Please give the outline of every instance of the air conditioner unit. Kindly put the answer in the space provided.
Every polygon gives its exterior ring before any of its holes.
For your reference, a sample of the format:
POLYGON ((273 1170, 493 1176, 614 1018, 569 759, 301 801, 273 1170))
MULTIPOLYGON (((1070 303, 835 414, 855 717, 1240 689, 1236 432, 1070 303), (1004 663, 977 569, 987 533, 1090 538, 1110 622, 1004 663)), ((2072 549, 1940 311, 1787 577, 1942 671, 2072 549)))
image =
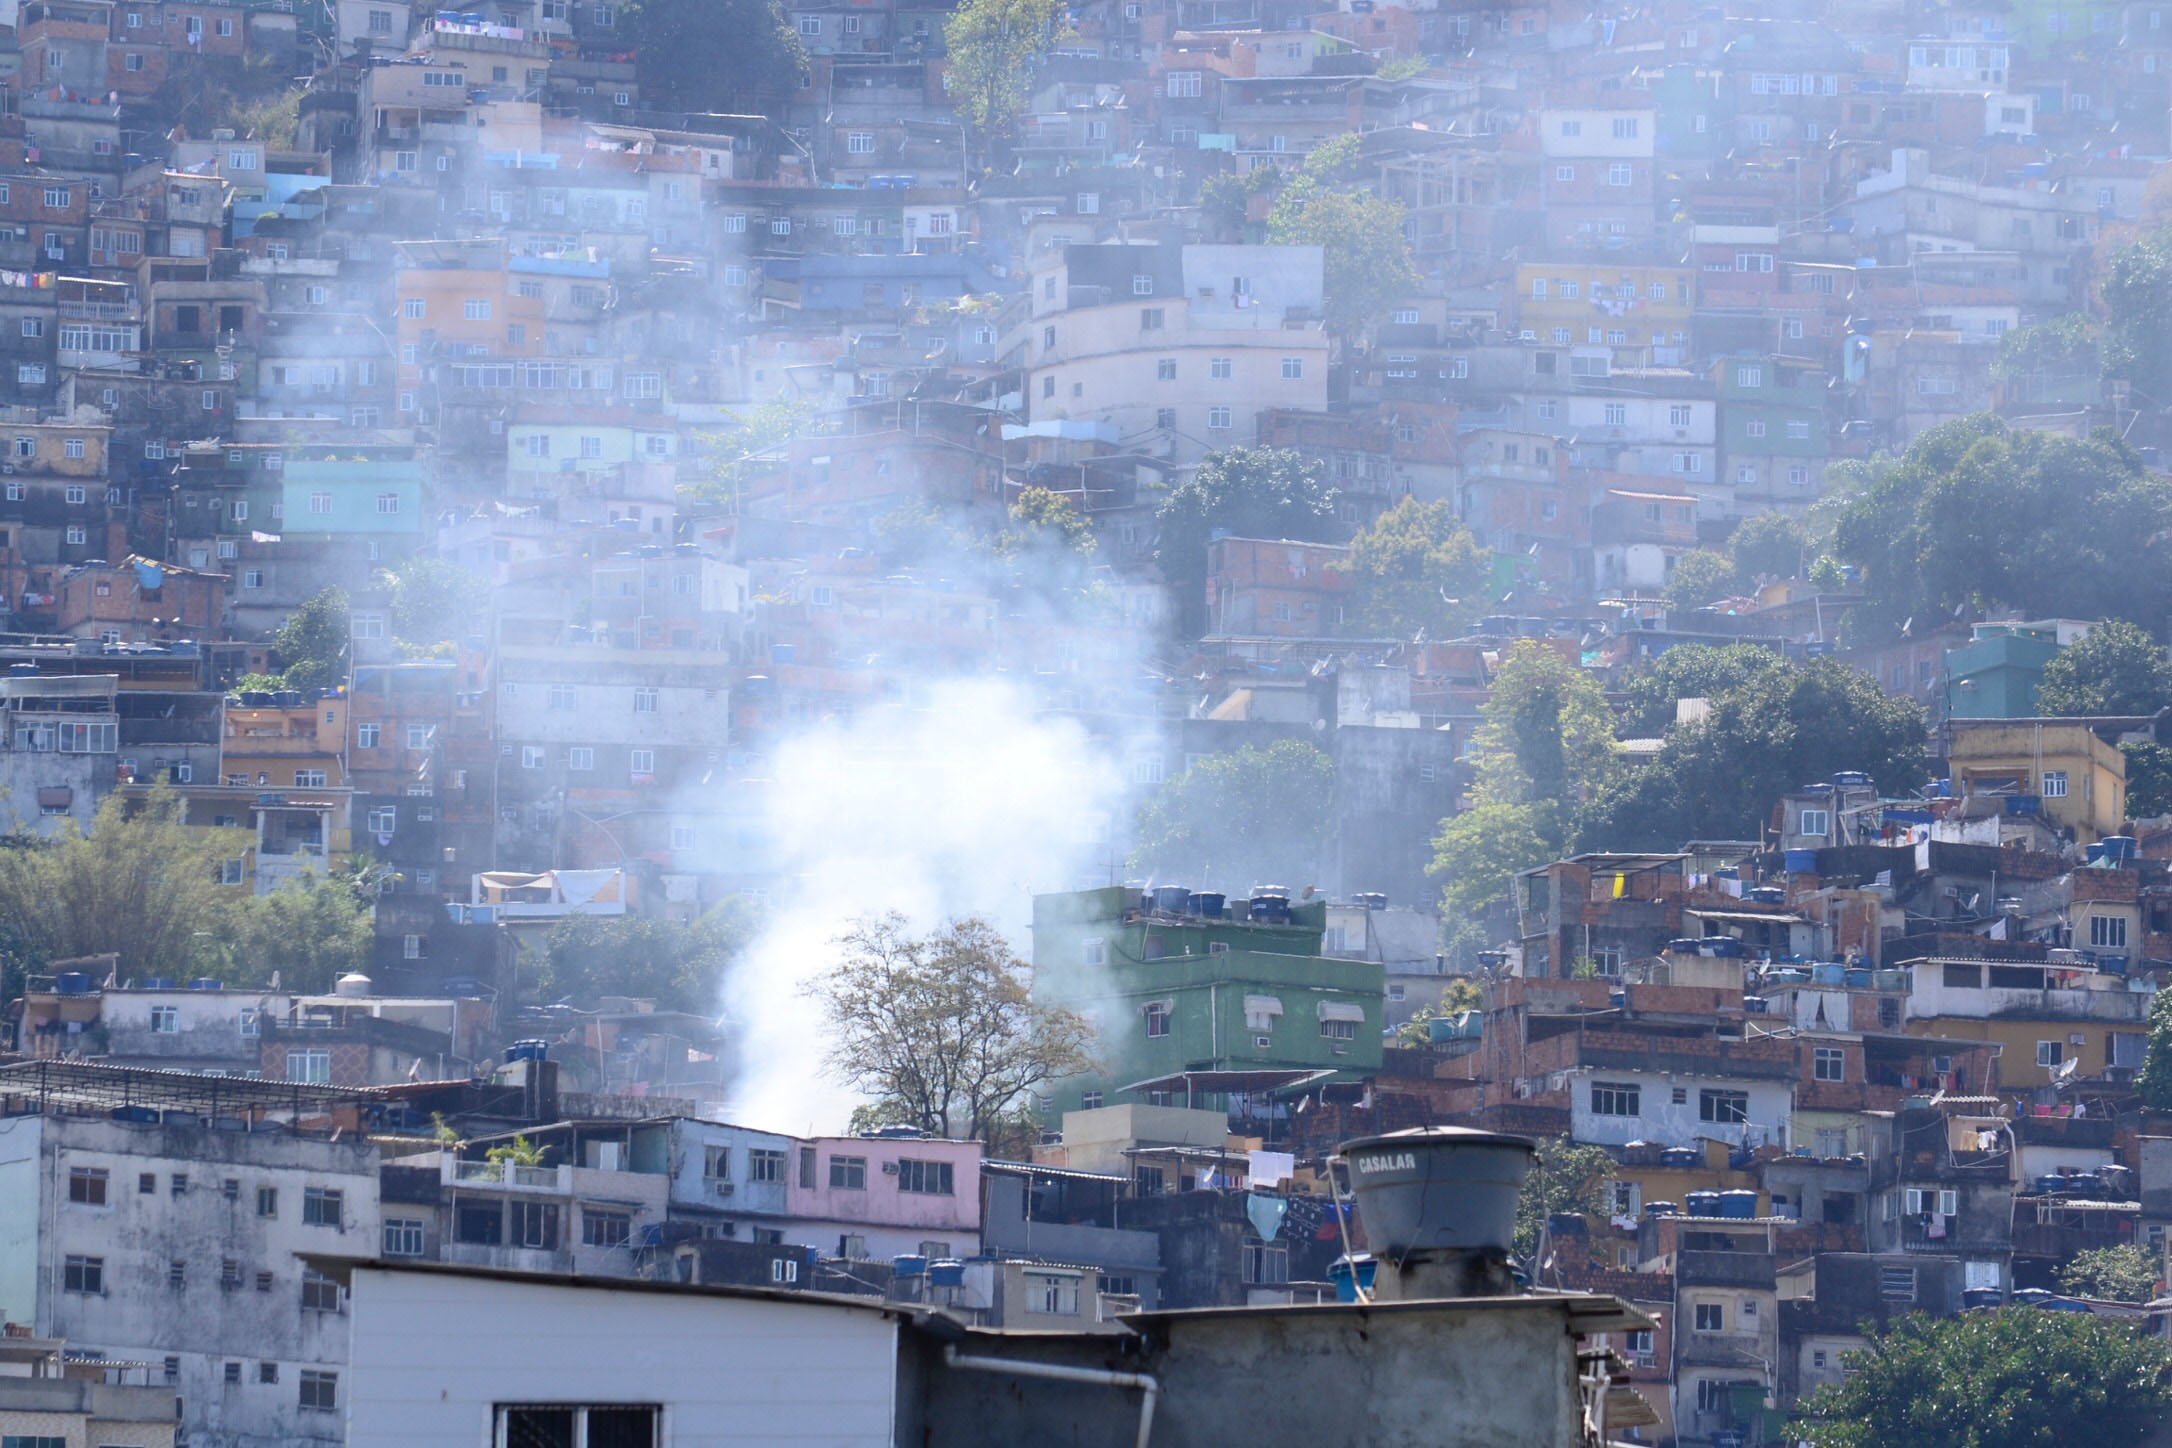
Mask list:
POLYGON ((1253 1041, 1255 1048, 1264 1050, 1271 1047, 1272 1039, 1270 1035, 1254 1035, 1253 1041))
POLYGON ((715 1195, 721 1198, 733 1196, 735 1192, 735 1183, 727 1181, 719 1181, 714 1183, 715 1195))
POLYGON ((900 1174, 900 1167, 898 1163, 893 1161, 884 1163, 882 1167, 882 1174, 890 1176, 895 1176, 900 1174))
POLYGON ((2081 1033, 2073 1033, 2068 1037, 2070 1045, 2079 1046, 2085 1046, 2087 1043, 2087 1036, 2081 1033))

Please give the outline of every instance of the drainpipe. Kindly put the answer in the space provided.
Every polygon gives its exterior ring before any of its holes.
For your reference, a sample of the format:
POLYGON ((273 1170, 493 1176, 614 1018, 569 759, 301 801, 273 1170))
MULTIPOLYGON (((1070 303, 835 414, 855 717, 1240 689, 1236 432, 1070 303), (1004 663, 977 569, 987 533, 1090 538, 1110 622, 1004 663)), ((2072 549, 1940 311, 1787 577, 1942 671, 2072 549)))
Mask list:
POLYGON ((987 1356, 960 1354, 954 1344, 944 1348, 945 1364, 954 1369, 991 1372, 1124 1389, 1137 1388, 1143 1393, 1134 1448, 1147 1448, 1159 1389, 1159 1380, 1148 1374, 1089 1368, 987 1356))

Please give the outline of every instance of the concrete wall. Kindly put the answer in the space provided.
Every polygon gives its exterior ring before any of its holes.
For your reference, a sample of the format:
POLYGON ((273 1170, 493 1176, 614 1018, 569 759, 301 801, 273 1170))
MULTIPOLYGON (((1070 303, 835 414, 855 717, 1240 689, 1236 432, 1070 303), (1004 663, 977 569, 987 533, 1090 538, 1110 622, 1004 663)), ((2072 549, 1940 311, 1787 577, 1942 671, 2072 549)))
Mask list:
MULTIPOLYGON (((1201 1448, 1238 1441, 1283 1444, 1426 1444, 1436 1448, 1564 1448, 1579 1441, 1572 1337, 1559 1302, 1526 1298, 1404 1304, 1363 1310, 1331 1306, 1144 1318, 1145 1351, 1128 1355, 1075 1340, 967 1342, 961 1349, 1156 1374, 1162 1389, 1153 1425, 1154 1448, 1201 1448)), ((925 1347, 927 1441, 939 1443, 1061 1443, 1073 1448, 1126 1445, 1136 1438, 1137 1392, 945 1369, 931 1343, 925 1347)))
POLYGON ((491 1441, 495 1403, 656 1404, 663 1408, 662 1440, 682 1448, 813 1440, 841 1448, 889 1448, 896 1408, 896 1324, 882 1311, 834 1304, 676 1292, 602 1291, 488 1278, 362 1268, 355 1271, 353 1348, 344 1396, 348 1448, 471 1448, 491 1441))
POLYGON ((364 1142, 74 1118, 21 1118, 0 1123, 5 1161, 34 1161, 39 1187, 0 1195, 0 1244, 8 1244, 1 1282, 9 1315, 32 1316, 23 1283, 33 1283, 37 1332, 115 1357, 154 1363, 175 1357, 185 1425, 198 1448, 266 1448, 290 1443, 337 1443, 343 1430, 337 1414, 299 1408, 298 1373, 303 1365, 338 1372, 346 1357, 347 1315, 301 1306, 303 1269, 295 1253, 374 1254, 379 1243, 376 1151, 364 1142), (96 1295, 64 1291, 65 1258, 73 1254, 101 1258, 105 1290, 96 1295), (303 1223, 304 1193, 313 1186, 343 1193, 339 1227, 303 1223), (104 1206, 69 1202, 69 1170, 80 1166, 108 1171, 104 1206), (275 1213, 259 1215, 258 1188, 276 1191, 275 1213), (236 1285, 222 1286, 222 1261, 236 1263, 236 1285), (277 1365, 277 1383, 260 1382, 261 1363, 277 1365), (174 1262, 185 1263, 183 1286, 170 1285, 174 1262), (224 1380, 228 1361, 242 1366, 238 1384, 224 1380), (188 1178, 180 1194, 173 1191, 176 1172, 188 1178), (147 1173, 153 1190, 138 1189, 147 1173))
POLYGON ((1579 1142, 1618 1145, 1640 1140, 1687 1147, 1705 1138, 1739 1141, 1746 1129, 1752 1144, 1771 1143, 1786 1147, 1793 1096, 1793 1084, 1716 1077, 1698 1078, 1609 1069, 1594 1069, 1580 1073, 1571 1082, 1572 1133, 1579 1142), (1710 1089, 1744 1091, 1749 1097, 1747 1126, 1701 1120, 1700 1091, 1710 1089), (1596 1115, 1591 1108, 1593 1083, 1633 1084, 1639 1088, 1639 1115, 1596 1115), (1685 1093, 1682 1102, 1672 1099, 1676 1089, 1685 1093))

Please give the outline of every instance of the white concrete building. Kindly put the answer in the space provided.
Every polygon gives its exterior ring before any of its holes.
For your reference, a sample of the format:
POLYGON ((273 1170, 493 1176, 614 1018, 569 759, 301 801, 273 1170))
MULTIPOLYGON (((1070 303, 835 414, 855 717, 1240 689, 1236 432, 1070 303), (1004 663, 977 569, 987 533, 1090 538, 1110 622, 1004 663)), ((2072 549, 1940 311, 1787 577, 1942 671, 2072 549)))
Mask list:
POLYGON ((1793 1082, 1726 1076, 1690 1076, 1659 1071, 1585 1067, 1571 1074, 1571 1134, 1577 1142, 1619 1146, 1635 1141, 1657 1142, 1670 1146, 1691 1146, 1704 1139, 1787 1147, 1794 1097, 1793 1082))
POLYGON ((151 1362, 181 1398, 181 1423, 193 1448, 256 1448, 342 1441, 347 1322, 343 1291, 303 1265, 297 1253, 374 1254, 378 1241, 377 1151, 363 1136, 306 1134, 241 1117, 137 1106, 119 1108, 150 1119, 57 1115, 0 1116, 0 1315, 31 1324, 37 1334, 118 1359, 151 1362))

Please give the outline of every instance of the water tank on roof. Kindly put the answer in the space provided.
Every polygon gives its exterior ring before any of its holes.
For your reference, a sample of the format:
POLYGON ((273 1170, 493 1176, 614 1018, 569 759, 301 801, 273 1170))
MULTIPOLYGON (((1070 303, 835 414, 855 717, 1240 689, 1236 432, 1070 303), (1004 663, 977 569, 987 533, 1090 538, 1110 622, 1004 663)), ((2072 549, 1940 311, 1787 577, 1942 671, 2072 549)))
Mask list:
POLYGON ((169 990, 175 987, 174 979, 161 977, 153 977, 145 980, 142 984, 142 988, 148 990, 169 990))
POLYGON ((1218 918, 1222 916, 1226 902, 1225 896, 1219 893, 1201 892, 1191 895, 1189 907, 1191 913, 1209 918, 1218 918))
POLYGON ((1726 1218, 1744 1220, 1754 1219, 1757 1215, 1758 1193, 1752 1190, 1739 1189, 1720 1192, 1720 1215, 1726 1218))
POLYGON ((341 997, 369 997, 373 991, 373 982, 370 977, 359 972, 350 972, 339 977, 334 986, 334 995, 341 997))
POLYGON ((899 1254, 894 1259, 894 1276, 900 1279, 920 1277, 926 1271, 928 1263, 925 1256, 913 1254, 899 1254))
POLYGON ((1698 1191, 1685 1194, 1684 1200, 1687 1214, 1692 1217, 1715 1218, 1721 1215, 1721 1194, 1714 1191, 1698 1191))
POLYGON ((1355 903, 1370 910, 1384 910, 1387 906, 1387 897, 1384 893, 1372 892, 1357 893, 1353 898, 1355 903))
POLYGON ((1191 893, 1187 886, 1161 886, 1153 890, 1153 904, 1157 911, 1182 914, 1188 909, 1191 893))
POLYGON ((198 991, 215 991, 224 989, 223 982, 215 978, 202 977, 191 979, 188 983, 188 989, 198 991))
POLYGON ((953 1259, 941 1259, 929 1263, 928 1272, 931 1285, 938 1287, 963 1287, 963 1262, 953 1259))
POLYGON ((81 995, 88 994, 91 988, 91 978, 89 974, 81 972, 66 972, 55 976, 55 993, 62 995, 81 995))
POLYGON ((8 671, 9 677, 35 677, 39 672, 35 663, 19 662, 10 665, 8 671))

